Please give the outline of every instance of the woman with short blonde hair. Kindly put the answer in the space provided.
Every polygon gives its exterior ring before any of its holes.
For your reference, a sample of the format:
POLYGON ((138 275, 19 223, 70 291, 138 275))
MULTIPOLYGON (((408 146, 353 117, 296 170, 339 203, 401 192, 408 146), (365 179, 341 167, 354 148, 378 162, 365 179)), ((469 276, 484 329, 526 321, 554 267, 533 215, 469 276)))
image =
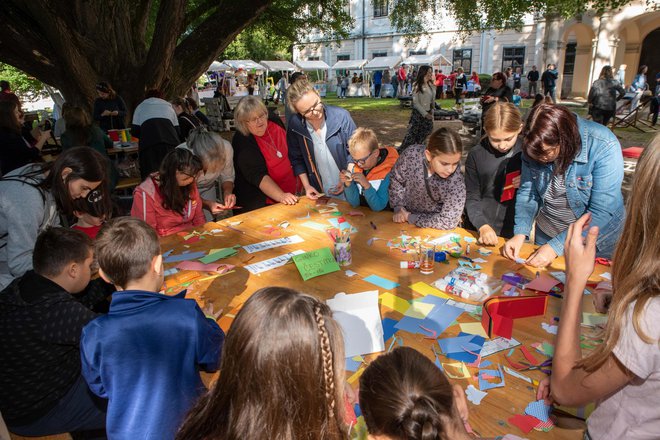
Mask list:
POLYGON ((232 141, 234 151, 235 185, 236 202, 240 207, 235 212, 246 212, 279 202, 289 206, 297 203, 297 183, 290 160, 286 132, 280 119, 276 117, 269 118, 266 107, 258 97, 246 96, 240 100, 234 111, 237 130, 232 141))

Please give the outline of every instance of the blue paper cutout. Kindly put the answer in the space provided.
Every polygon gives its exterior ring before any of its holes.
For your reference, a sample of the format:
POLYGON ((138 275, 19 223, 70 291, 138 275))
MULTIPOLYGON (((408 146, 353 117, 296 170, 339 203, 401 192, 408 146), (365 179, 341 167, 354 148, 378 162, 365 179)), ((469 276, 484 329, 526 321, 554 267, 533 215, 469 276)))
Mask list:
POLYGON ((384 289, 389 290, 393 289, 399 286, 400 284, 390 280, 384 278, 377 275, 370 275, 362 280, 378 286, 384 289))

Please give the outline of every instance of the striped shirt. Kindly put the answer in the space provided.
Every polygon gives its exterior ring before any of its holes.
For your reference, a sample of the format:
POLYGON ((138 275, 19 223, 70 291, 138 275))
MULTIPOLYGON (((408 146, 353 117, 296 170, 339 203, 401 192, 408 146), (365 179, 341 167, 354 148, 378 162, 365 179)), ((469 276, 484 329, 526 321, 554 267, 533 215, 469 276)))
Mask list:
POLYGON ((546 192, 543 199, 544 203, 536 219, 537 227, 544 233, 550 237, 554 237, 566 230, 570 224, 578 220, 570 207, 566 192, 565 179, 565 175, 554 175, 546 192))

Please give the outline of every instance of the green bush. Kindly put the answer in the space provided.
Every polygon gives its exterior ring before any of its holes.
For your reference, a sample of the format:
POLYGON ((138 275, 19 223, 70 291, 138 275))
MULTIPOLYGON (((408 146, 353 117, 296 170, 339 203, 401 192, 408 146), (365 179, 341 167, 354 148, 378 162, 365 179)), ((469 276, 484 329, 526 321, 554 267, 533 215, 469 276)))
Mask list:
POLYGON ((487 89, 489 88, 492 76, 493 75, 485 74, 479 74, 479 79, 482 90, 482 93, 487 89))

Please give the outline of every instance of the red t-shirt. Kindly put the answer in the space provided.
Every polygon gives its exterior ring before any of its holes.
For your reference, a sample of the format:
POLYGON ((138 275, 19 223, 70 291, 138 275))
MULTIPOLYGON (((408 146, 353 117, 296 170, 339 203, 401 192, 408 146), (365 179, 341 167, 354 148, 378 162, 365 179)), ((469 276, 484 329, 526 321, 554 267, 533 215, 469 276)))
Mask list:
POLYGON ((89 236, 92 240, 94 240, 99 232, 103 225, 94 226, 88 227, 83 227, 76 225, 75 225, 71 227, 84 233, 89 236))
MULTIPOLYGON (((272 121, 268 121, 266 133, 262 136, 254 136, 258 146, 266 162, 268 174, 283 191, 292 194, 296 194, 296 179, 288 155, 288 148, 285 130, 272 121)), ((266 203, 271 204, 276 203, 268 198, 266 203)))

